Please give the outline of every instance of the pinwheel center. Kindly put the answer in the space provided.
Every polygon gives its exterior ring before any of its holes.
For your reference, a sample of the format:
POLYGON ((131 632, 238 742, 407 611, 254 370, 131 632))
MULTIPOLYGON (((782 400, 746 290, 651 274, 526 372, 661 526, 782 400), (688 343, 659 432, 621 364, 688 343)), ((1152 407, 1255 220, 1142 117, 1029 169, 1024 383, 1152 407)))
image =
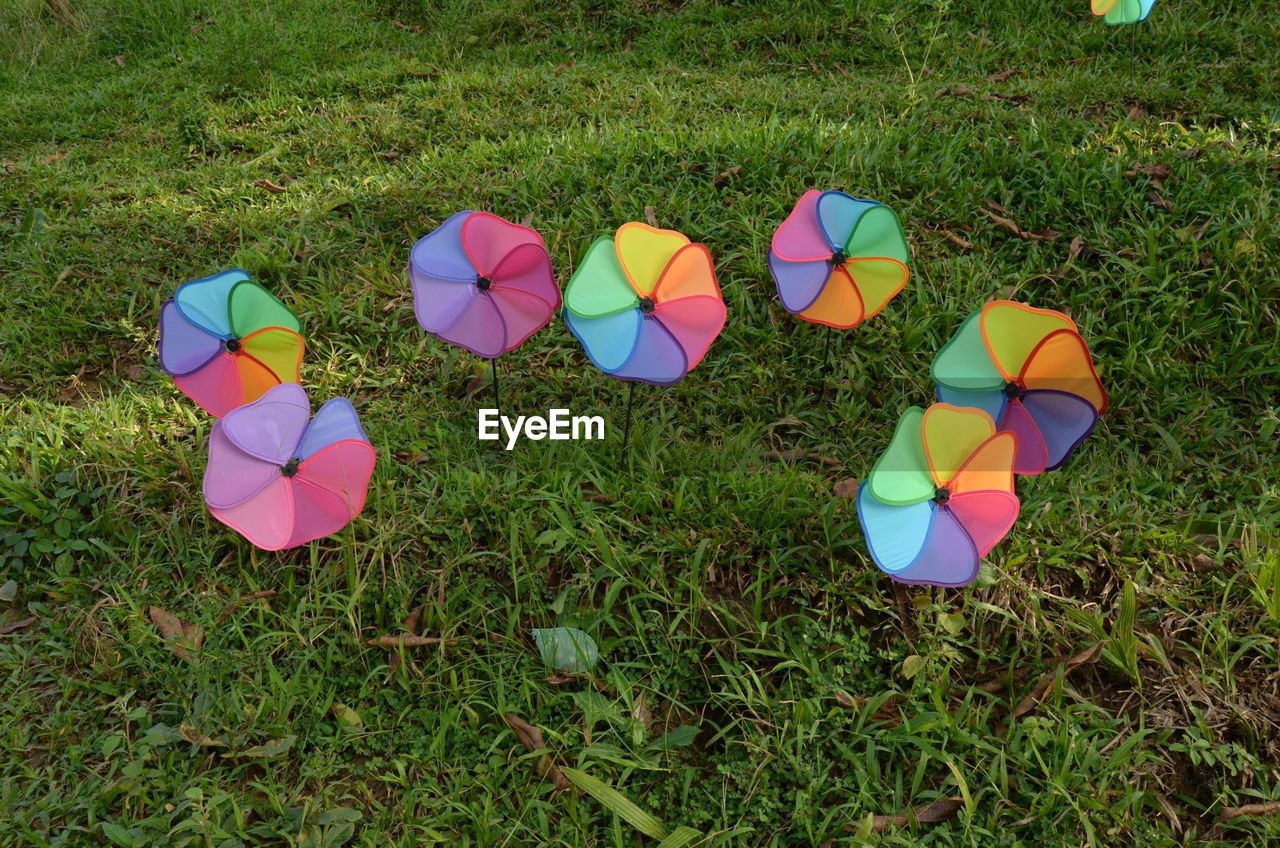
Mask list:
POLYGON ((833 253, 830 259, 830 262, 833 268, 839 268, 845 265, 848 259, 848 258, 842 250, 838 250, 833 253))
POLYGON ((479 276, 476 281, 476 286, 478 290, 483 291, 489 290, 493 283, 492 279, 485 276, 479 276))
POLYGON ((301 460, 298 458, 291 458, 282 468, 282 475, 289 478, 295 477, 298 472, 301 460))
POLYGON ((935 492, 934 502, 941 506, 946 504, 949 500, 951 496, 950 490, 946 487, 938 487, 935 492))
POLYGON ((655 302, 649 297, 641 297, 639 301, 639 308, 645 315, 652 314, 655 310, 655 302))
POLYGON ((234 354, 241 351, 242 347, 240 339, 233 337, 224 342, 227 351, 234 354))
POLYGON ((1022 388, 1018 382, 1010 381, 1005 386, 1002 391, 1006 398, 1011 399, 1016 399, 1020 397, 1022 393, 1022 388))

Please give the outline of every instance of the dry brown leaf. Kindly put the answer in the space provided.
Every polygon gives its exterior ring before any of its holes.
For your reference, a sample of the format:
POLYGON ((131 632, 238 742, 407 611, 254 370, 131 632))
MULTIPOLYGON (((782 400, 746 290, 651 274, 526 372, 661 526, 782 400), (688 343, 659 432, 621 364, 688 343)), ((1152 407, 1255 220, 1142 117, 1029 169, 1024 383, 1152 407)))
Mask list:
POLYGON ((0 635, 7 635, 27 627, 37 621, 37 617, 30 617, 13 622, 0 626, 0 635))
POLYGON ((1129 110, 1128 117, 1131 120, 1138 120, 1147 117, 1147 112, 1140 104, 1133 104, 1129 110))
POLYGON ((179 729, 183 738, 190 743, 202 747, 212 747, 225 746, 227 741, 215 738, 198 730, 190 724, 182 723, 179 729))
MULTIPOLYGON (((508 726, 514 731, 521 744, 530 752, 547 751, 539 729, 513 713, 504 713, 503 717, 508 726)), ((571 787, 570 783, 554 764, 549 752, 538 759, 538 773, 551 781, 557 789, 567 789, 571 787)))
POLYGON ((175 655, 189 661, 195 661, 194 653, 200 649, 204 636, 203 627, 184 621, 168 611, 152 605, 148 611, 152 622, 175 655))
POLYGON ((834 694, 837 704, 844 708, 851 709, 855 709, 859 707, 859 701, 842 690, 836 690, 834 694))
POLYGON ((1224 807, 1221 812, 1220 821, 1225 823, 1237 818, 1269 815, 1280 812, 1280 802, 1263 802, 1234 807, 1224 807))
MULTIPOLYGON (((964 805, 960 798, 951 797, 938 800, 903 814, 888 816, 873 816, 871 825, 874 832, 882 832, 890 828, 906 826, 913 823, 925 823, 929 824, 945 822, 955 817, 964 805)), ((855 826, 847 826, 851 830, 856 830, 855 826)))
POLYGON ((520 224, 525 227, 531 227, 536 215, 536 211, 532 210, 522 218, 520 224))
POLYGON ((424 27, 420 25, 408 25, 393 19, 391 23, 396 28, 405 31, 415 33, 420 33, 424 31, 424 27))
POLYGON ((409 465, 419 465, 428 461, 428 457, 423 454, 400 451, 392 453, 393 458, 402 463, 409 465))
POLYGON ((544 682, 553 685, 561 685, 572 682, 577 679, 577 676, 572 674, 556 673, 544 678, 544 682))
POLYGON ((840 461, 812 452, 807 452, 801 448, 796 448, 782 451, 772 450, 765 453, 764 458, 773 461, 787 461, 806 460, 825 467, 840 467, 840 461))
POLYGON ((419 624, 423 610, 423 606, 419 605, 412 610, 402 624, 403 628, 407 633, 416 635, 418 630, 419 624))
POLYGON ((847 478, 836 483, 833 488, 833 492, 836 497, 842 499, 851 499, 855 497, 857 493, 859 482, 856 478, 847 478))
MULTIPOLYGON (((1056 668, 1044 674, 1036 684, 1031 693, 1016 706, 1011 715, 1015 720, 1029 713, 1042 703, 1055 687, 1058 679, 1058 669, 1056 668)), ((1082 665, 1096 663, 1107 641, 1103 640, 1057 664, 1062 670, 1064 679, 1070 671, 1082 665)))
POLYGON ((968 96, 975 93, 974 89, 964 86, 951 86, 939 90, 935 92, 935 97, 947 96, 962 97, 968 96))
POLYGON ((364 644, 369 647, 393 648, 406 647, 432 646, 436 645, 453 646, 458 644, 458 639, 447 639, 439 637, 428 637, 411 634, 402 634, 398 635, 385 635, 366 640, 364 644))
POLYGON ((1171 213, 1175 211, 1174 205, 1157 192, 1153 190, 1148 192, 1144 195, 1147 202, 1167 212, 1171 213))
POLYGON ((1129 170, 1124 172, 1124 176, 1132 178, 1141 175, 1146 176, 1154 183, 1158 185, 1171 178, 1171 172, 1168 167, 1162 164, 1136 164, 1129 170))
POLYGON ((253 181, 254 185, 265 189, 272 193, 281 193, 286 191, 287 189, 274 183, 271 180, 264 178, 253 181))
POLYGON ((726 169, 718 174, 713 180, 713 184, 718 187, 724 185, 732 178, 740 173, 742 169, 742 165, 736 165, 726 169))
POLYGON ((123 68, 126 64, 126 59, 124 55, 116 55, 112 60, 117 66, 123 68))
POLYGON ((1010 218, 990 210, 979 210, 988 217, 1000 228, 1020 239, 1047 241, 1057 238, 1061 233, 1051 229, 1032 231, 1025 230, 1010 218))
POLYGON ((658 226, 656 216, 656 209, 652 206, 644 206, 644 215, 647 222, 651 227, 657 228, 658 226))
POLYGON ((1006 69, 1006 70, 992 74, 984 78, 985 81, 994 82, 1002 82, 1018 74, 1020 72, 1016 69, 1006 69))
POLYGON ((64 152, 58 152, 49 156, 44 160, 45 164, 51 164, 65 159, 68 157, 68 153, 64 152))
POLYGON ((984 198, 982 201, 983 204, 993 211, 1006 216, 1010 215, 1011 213, 1001 205, 995 201, 989 198, 984 198))
POLYGON ((215 623, 220 623, 237 608, 242 605, 255 600, 264 600, 277 596, 279 591, 272 589, 254 592, 241 597, 227 604, 222 611, 216 618, 215 623))
POLYGON ((647 728, 652 725, 654 718, 648 706, 648 693, 643 691, 638 691, 635 696, 632 709, 632 718, 640 723, 647 728))

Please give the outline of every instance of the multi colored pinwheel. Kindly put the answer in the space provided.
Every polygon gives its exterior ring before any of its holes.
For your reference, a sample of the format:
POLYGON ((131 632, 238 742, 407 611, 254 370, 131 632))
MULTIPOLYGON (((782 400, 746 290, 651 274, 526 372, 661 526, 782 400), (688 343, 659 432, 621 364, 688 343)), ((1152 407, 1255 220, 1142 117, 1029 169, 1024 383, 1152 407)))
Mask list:
POLYGON ((491 360, 515 348, 548 323, 562 302, 554 279, 551 262, 540 233, 528 227, 517 225, 487 212, 465 211, 456 213, 412 247, 408 269, 417 319, 424 329, 443 340, 491 360))
POLYGON ((268 391, 260 399, 233 411, 215 423, 210 435, 208 463, 202 487, 211 514, 260 548, 270 550, 288 549, 337 532, 362 510, 375 460, 375 451, 361 427, 355 409, 346 398, 331 398, 312 418, 307 393, 296 383, 284 383, 268 391))
POLYGON ((217 418, 242 405, 255 400, 282 382, 299 381, 304 346, 298 321, 280 301, 251 279, 245 271, 236 269, 184 283, 162 308, 160 319, 160 363, 175 380, 177 387, 217 418))
POLYGON ((970 584, 977 576, 980 560, 1011 530, 1021 506, 1014 492, 1013 463, 1018 438, 1010 431, 997 431, 991 417, 981 410, 936 403, 925 410, 912 406, 902 414, 890 444, 858 491, 857 512, 871 555, 877 566, 901 583, 959 586, 970 584))
POLYGON ((1087 346, 1072 320, 1060 312, 1037 309, 1011 301, 994 301, 967 317, 951 340, 939 351, 931 367, 939 401, 980 408, 1018 436, 1018 451, 1014 468, 1017 474, 1032 475, 1058 468, 1092 430, 1108 403, 1108 396, 1097 374, 1087 346))
POLYGON ((909 280, 909 250, 900 221, 889 207, 875 201, 855 198, 842 192, 811 190, 802 195, 790 215, 774 232, 767 262, 784 308, 802 319, 846 330, 879 313, 909 280))
POLYGON ((1107 25, 1117 25, 1137 23, 1146 20, 1157 0, 1091 0, 1091 6, 1093 15, 1103 17, 1107 25))
POLYGON ((595 366, 614 378, 666 386, 677 384, 700 362, 726 321, 726 309, 707 248, 672 230, 658 229, 639 222, 624 223, 613 238, 601 236, 591 245, 566 287, 564 318, 595 366))

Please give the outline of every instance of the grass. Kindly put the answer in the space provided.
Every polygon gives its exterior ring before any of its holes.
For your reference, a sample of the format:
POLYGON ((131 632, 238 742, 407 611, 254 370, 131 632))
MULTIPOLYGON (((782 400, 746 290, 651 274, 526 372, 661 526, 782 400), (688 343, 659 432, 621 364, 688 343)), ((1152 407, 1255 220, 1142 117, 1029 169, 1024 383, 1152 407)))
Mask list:
POLYGON ((1276 566, 1279 259, 1276 182, 1280 12, 1264 3, 1163 1, 1139 28, 1106 28, 1079 2, 678 3, 601 0, 591 3, 300 0, 295 4, 17 0, 0 18, 0 584, 0 623, 34 622, 0 637, 0 845, 630 845, 687 826, 703 845, 1067 846, 1258 845, 1280 838, 1276 814, 1230 817, 1229 808, 1280 800, 1276 566), (638 391, 629 468, 616 463, 624 390, 593 370, 560 320, 503 361, 503 404, 525 415, 560 406, 607 417, 609 441, 523 443, 510 453, 475 438, 474 359, 418 329, 402 271, 410 244, 458 208, 485 208, 543 231, 563 285, 591 239, 645 213, 711 247, 731 317, 707 358, 677 389, 638 391), (1064 470, 1020 482, 1023 516, 971 591, 896 590, 868 561, 853 509, 832 487, 867 473, 903 408, 929 400, 928 363, 964 315, 997 294, 1071 312, 1091 344, 1114 407, 1064 470), (351 396, 380 452, 366 512, 341 534, 289 553, 260 553, 208 516, 199 494, 209 420, 175 389, 155 360, 157 310, 179 282, 240 265, 300 315, 309 347, 302 377, 314 397, 351 396), (805 187, 839 187, 892 204, 913 242, 915 280, 879 318, 836 339, 836 373, 820 371, 824 332, 781 311, 763 262, 769 235, 805 187), (593 676, 550 684, 529 633, 553 625, 581 627, 600 643, 593 676), (522 715, 584 792, 556 791, 501 716, 522 715), (417 632, 459 643, 391 652, 361 646, 419 609, 417 632), (148 616, 154 605, 204 629, 199 649, 177 658, 148 616), (959 797, 955 818, 879 829, 873 818, 959 797), (979 212, 989 197, 1027 229, 1060 231, 1052 241, 1015 240, 979 212), (839 465, 768 461, 767 451, 796 447, 839 465), (1069 671, 1054 663, 1105 638, 1100 659, 1069 671), (1040 676, 1053 683, 1036 709, 1014 716, 1040 676), (1094 250, 1068 261, 1075 236, 1094 250))

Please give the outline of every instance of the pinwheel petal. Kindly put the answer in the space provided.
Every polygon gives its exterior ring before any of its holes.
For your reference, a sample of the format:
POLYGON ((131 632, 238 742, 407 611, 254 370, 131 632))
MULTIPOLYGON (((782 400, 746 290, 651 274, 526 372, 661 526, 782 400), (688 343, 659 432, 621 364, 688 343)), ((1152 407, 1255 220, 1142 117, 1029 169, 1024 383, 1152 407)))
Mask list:
POLYGON ((1020 510, 1019 500, 1013 493, 1005 491, 973 491, 954 496, 947 502, 947 510, 951 511, 972 540, 979 558, 983 557, 1008 534, 1016 520, 1020 510))
POLYGON ((1105 15, 1109 11, 1116 5, 1117 0, 1091 0, 1091 10, 1094 15, 1099 16, 1105 15))
POLYGON ((369 482, 376 460, 376 454, 371 445, 362 440, 344 440, 333 444, 316 453, 300 465, 296 479, 320 488, 337 497, 345 506, 347 518, 357 515, 364 507, 369 482))
POLYGON ((1061 466, 1074 450, 1092 431, 1098 419, 1097 410, 1087 401, 1073 394, 1051 390, 1026 391, 1021 400, 1023 407, 1034 422, 1045 443, 1047 470, 1053 470, 1061 466))
POLYGON ((924 412, 922 424, 924 451, 933 480, 938 487, 948 486, 959 470, 978 447, 992 437, 996 431, 993 419, 983 411, 972 408, 962 408, 943 403, 935 403, 924 412))
POLYGON ((453 323, 441 330, 435 331, 437 336, 446 341, 460 346, 481 357, 493 358, 504 352, 507 330, 502 315, 490 293, 478 291, 476 295, 453 323))
POLYGON ((680 344, 659 319, 647 318, 642 320, 635 348, 626 364, 611 374, 618 379, 641 381, 657 385, 673 385, 683 379, 690 367, 680 344))
POLYGON ((653 291, 653 300, 658 304, 689 297, 704 296, 721 299, 721 292, 716 279, 712 257, 708 249, 702 244, 690 243, 681 248, 674 254, 653 291))
POLYGON ((420 325, 429 332, 437 333, 453 324, 479 293, 473 280, 465 281, 432 275, 410 264, 409 277, 413 293, 415 314, 420 325))
POLYGON ((464 220, 461 229, 461 243, 471 263, 479 274, 491 277, 502 262, 511 252, 523 246, 533 246, 545 249, 542 237, 533 229, 513 223, 487 212, 475 212, 464 220))
POLYGON ((293 456, 304 461, 332 445, 345 440, 355 440, 367 442, 368 438, 360 424, 357 412, 349 400, 339 397, 331 399, 321 406, 309 423, 303 436, 293 456))
POLYGON ((844 253, 851 258, 885 258, 894 260, 905 267, 910 262, 910 255, 904 232, 897 214, 888 206, 870 201, 857 201, 868 205, 857 219, 844 247, 844 253))
POLYGON ((655 307, 654 315, 678 342, 683 350, 686 362, 686 370, 691 370, 700 363, 709 347, 721 331, 726 321, 727 313, 724 302, 717 297, 699 295, 665 302, 655 307))
POLYGON ((249 280, 249 275, 241 269, 232 269, 208 277, 190 281, 179 286, 174 298, 176 304, 187 320, 224 339, 231 336, 231 327, 228 308, 229 296, 233 287, 240 282, 249 280))
POLYGON ((224 352, 215 357, 203 367, 189 374, 174 377, 176 386, 212 416, 220 418, 244 403, 244 393, 236 356, 224 352))
POLYGON ((637 345, 643 319, 641 311, 634 308, 597 318, 580 318, 570 309, 564 310, 564 318, 569 328, 582 345, 589 358, 602 371, 611 374, 624 365, 631 357, 637 345))
POLYGON ((1077 330, 1074 323, 1062 313, 1038 309, 1010 301, 994 301, 983 308, 980 320, 984 340, 995 365, 1005 380, 1014 380, 1021 372, 1030 354, 1047 335, 1061 329, 1077 330))
POLYGON ((889 445, 873 467, 868 479, 871 495, 880 502, 889 505, 909 505, 929 500, 934 496, 936 487, 929 472, 922 435, 924 412, 920 407, 910 407, 900 417, 889 445))
MULTIPOLYGON (((992 360, 991 354, 983 338, 981 321, 982 311, 978 310, 966 317, 958 330, 934 358, 931 369, 933 379, 940 387, 968 391, 999 391, 1008 381, 992 360)), ((948 396, 940 399, 963 406, 975 404, 952 401, 948 396)), ((998 416, 1000 410, 982 406, 994 417, 998 416)))
POLYGON ((236 283, 230 290, 227 307, 232 336, 246 337, 266 327, 279 327, 298 332, 301 328, 297 318, 273 295, 255 282, 246 280, 236 283))
POLYGON ((871 209, 883 206, 877 202, 853 197, 841 191, 824 191, 816 201, 816 210, 819 224, 830 247, 829 253, 838 250, 845 250, 861 218, 871 209))
POLYGON ((289 478, 277 477, 259 493, 238 505, 224 508, 210 506, 210 512, 215 518, 238 532, 257 547, 266 550, 279 550, 288 546, 293 531, 295 510, 293 493, 294 487, 289 478))
POLYGON ((802 262, 821 259, 825 262, 831 255, 834 249, 827 239, 818 221, 817 202, 822 192, 810 189, 800 197, 792 211, 775 232, 771 242, 771 252, 783 261, 802 262))
POLYGON ((410 259, 410 274, 415 270, 430 277, 472 282, 477 278, 477 270, 471 262, 462 243, 461 233, 464 222, 475 212, 461 211, 453 215, 434 230, 417 241, 411 250, 410 259))
POLYGON ((550 259, 544 247, 540 245, 523 245, 511 251, 500 263, 492 274, 493 286, 490 291, 509 289, 519 290, 539 298, 546 302, 552 314, 561 304, 561 293, 555 282, 550 259))
POLYGON ((916 560, 927 540, 935 509, 934 504, 927 500, 908 505, 889 505, 878 500, 865 482, 859 487, 857 498, 857 510, 869 551, 878 567, 891 574, 904 570, 916 560))
POLYGON ((353 515, 346 500, 326 489, 310 483, 300 477, 295 478, 291 493, 294 502, 293 529, 285 547, 292 548, 337 532, 347 525, 353 515))
POLYGON ((831 270, 829 278, 817 299, 812 305, 798 314, 804 319, 839 329, 849 329, 860 323, 865 316, 864 306, 849 274, 844 268, 836 268, 831 270))
POLYGON ((582 318, 597 318, 634 308, 638 304, 639 298, 619 262, 616 249, 612 240, 603 236, 593 242, 567 285, 565 295, 565 305, 575 315, 582 318))
POLYGON ((651 295, 672 259, 679 250, 691 242, 687 237, 676 231, 655 228, 639 222, 628 222, 619 227, 615 236, 617 257, 623 271, 636 291, 645 296, 651 295))
POLYGON ((225 434, 222 421, 215 421, 209 439, 208 462, 202 485, 204 495, 210 507, 227 508, 238 506, 260 492, 281 475, 280 466, 273 462, 265 461, 241 450, 225 434))
POLYGON ((1019 377, 1027 389, 1041 389, 1067 392, 1088 400, 1100 413, 1105 411, 1108 404, 1107 394, 1098 377, 1087 345, 1079 334, 1070 330, 1059 330, 1047 335, 1030 354, 1019 377))
POLYGON ((876 258, 850 260, 844 268, 853 281, 864 309, 863 320, 873 317, 883 310, 887 305, 907 284, 909 273, 907 266, 901 262, 891 258, 876 258))
POLYGON ((976 545, 952 511, 945 506, 934 510, 931 528, 923 548, 909 567, 891 575, 893 579, 904 583, 954 587, 968 585, 977 577, 980 559, 976 545))
POLYGON ((768 266, 777 287, 780 301, 786 310, 794 314, 800 314, 814 304, 831 276, 831 267, 827 258, 808 261, 788 261, 780 258, 771 250, 767 257, 768 266))
POLYGON ((235 357, 235 362, 241 387, 241 404, 257 400, 281 382, 272 371, 252 356, 243 352, 235 357))
POLYGON ((1105 14, 1104 20, 1109 25, 1113 25, 1137 23, 1146 20, 1154 5, 1155 0, 1119 0, 1105 14))
POLYGON ((505 327, 505 341, 503 353, 520 345, 534 333, 548 324, 555 309, 542 298, 520 289, 501 289, 495 286, 488 293, 501 313, 505 327))
POLYGON ((999 420, 1006 401, 1004 394, 1000 390, 976 391, 967 391, 954 389, 938 383, 935 388, 936 400, 960 407, 972 407, 983 411, 990 415, 995 420, 999 420))
POLYGON ((286 382, 300 382, 300 365, 304 352, 303 338, 294 331, 278 326, 265 328, 241 339, 241 347, 244 354, 251 357, 272 373, 275 383, 286 382))
POLYGON ((189 375, 210 363, 223 350, 221 340, 185 318, 172 299, 163 304, 159 325, 160 341, 160 362, 166 372, 175 377, 189 375))
POLYGON ((1014 472, 1019 475, 1030 476, 1038 475, 1047 469, 1048 461, 1048 454, 1044 439, 1035 423, 1017 398, 1008 402, 999 420, 999 428, 1014 433, 1017 439, 1017 450, 1014 463, 1014 472))
POLYGON ((310 413, 310 405, 305 391, 296 383, 282 383, 269 391, 259 399, 230 412, 222 419, 222 429, 227 438, 239 449, 262 460, 282 466, 296 455, 296 450, 306 430, 310 413))
POLYGON ((1014 487, 1014 463, 1019 441, 1013 432, 1002 431, 996 433, 980 445, 967 459, 949 482, 948 488, 952 496, 968 492, 997 490, 1012 492, 1014 487))

